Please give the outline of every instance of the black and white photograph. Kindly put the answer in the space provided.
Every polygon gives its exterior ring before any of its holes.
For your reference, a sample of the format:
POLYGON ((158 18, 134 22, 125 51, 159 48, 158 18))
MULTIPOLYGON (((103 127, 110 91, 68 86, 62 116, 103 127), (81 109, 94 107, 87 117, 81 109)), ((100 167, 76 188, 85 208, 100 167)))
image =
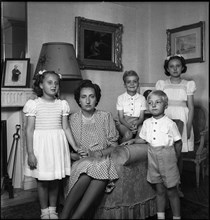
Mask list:
POLYGON ((210 219, 209 210, 209 53, 209 1, 203 1, 78 1, 35 1, 17 2, 1 1, 1 219, 141 219, 148 220, 171 219, 210 219))
POLYGON ((29 76, 28 72, 30 63, 30 59, 14 59, 6 58, 5 60, 3 76, 3 87, 28 87, 29 80, 29 76))

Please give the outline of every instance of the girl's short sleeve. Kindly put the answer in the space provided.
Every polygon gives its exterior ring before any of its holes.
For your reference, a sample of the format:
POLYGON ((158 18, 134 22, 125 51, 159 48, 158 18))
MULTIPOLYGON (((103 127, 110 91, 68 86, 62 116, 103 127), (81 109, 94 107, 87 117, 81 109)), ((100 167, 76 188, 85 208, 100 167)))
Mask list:
POLYGON ((196 89, 196 85, 194 81, 192 80, 190 81, 188 81, 187 86, 187 95, 193 95, 195 93, 196 89))
POLYGON ((37 108, 36 107, 37 105, 35 100, 29 99, 31 100, 28 100, 25 104, 23 108, 23 112, 24 112, 26 116, 36 116, 37 109, 36 111, 37 108))
POLYGON ((60 101, 62 102, 62 115, 64 116, 68 116, 70 113, 70 107, 67 101, 65 100, 60 101))
POLYGON ((163 90, 164 85, 164 81, 163 80, 159 80, 156 82, 155 89, 158 90, 163 90))

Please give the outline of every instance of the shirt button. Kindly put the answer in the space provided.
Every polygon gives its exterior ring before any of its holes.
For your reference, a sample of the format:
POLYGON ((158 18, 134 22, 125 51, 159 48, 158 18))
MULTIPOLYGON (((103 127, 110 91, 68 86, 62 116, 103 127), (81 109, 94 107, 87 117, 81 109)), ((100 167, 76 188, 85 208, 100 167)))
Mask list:
POLYGON ((156 138, 153 138, 154 141, 156 138))
POLYGON ((156 132, 156 130, 153 131, 156 132))

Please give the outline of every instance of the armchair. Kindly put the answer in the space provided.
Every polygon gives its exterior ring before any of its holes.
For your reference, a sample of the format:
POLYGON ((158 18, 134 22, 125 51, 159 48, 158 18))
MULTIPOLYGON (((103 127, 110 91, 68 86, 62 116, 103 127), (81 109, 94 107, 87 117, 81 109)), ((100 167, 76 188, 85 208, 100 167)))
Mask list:
MULTIPOLYGON (((95 202, 95 206, 91 208, 85 216, 85 219, 145 219, 152 216, 156 215, 157 211, 156 204, 156 192, 152 185, 148 182, 146 178, 147 174, 147 167, 148 163, 147 156, 147 152, 148 144, 133 144, 131 145, 123 146, 119 146, 115 148, 111 155, 113 161, 118 172, 119 178, 115 183, 115 188, 109 193, 103 194, 99 200, 95 202)), ((183 123, 179 120, 176 120, 178 127, 182 127, 183 123)), ((62 197, 58 204, 63 204, 62 197)))
MULTIPOLYGON (((119 146, 112 152, 111 157, 114 162, 120 178, 115 182, 115 187, 112 192, 104 195, 100 200, 101 201, 96 201, 96 205, 88 214, 88 218, 95 219, 144 219, 156 215, 157 211, 156 204, 156 194, 155 190, 151 184, 147 182, 146 175, 147 177, 147 166, 148 162, 147 157, 147 152, 148 144, 133 144, 131 145, 123 146, 119 146)), ((179 128, 180 133, 182 133, 183 126, 183 122, 179 120, 174 120, 179 128)))
POLYGON ((200 173, 200 165, 202 169, 202 176, 204 180, 205 174, 205 169, 207 166, 206 164, 208 156, 208 144, 206 140, 208 129, 206 123, 207 119, 205 110, 200 106, 195 106, 194 111, 193 125, 194 135, 194 151, 185 153, 183 157, 183 162, 192 162, 195 164, 196 180, 196 186, 199 187, 200 173))
POLYGON ((112 152, 111 156, 116 166, 116 168, 120 177, 115 183, 115 188, 111 193, 107 193, 102 197, 100 201, 97 201, 97 206, 92 209, 89 213, 92 213, 90 218, 95 219, 144 219, 148 217, 156 215, 156 194, 151 184, 148 183, 146 179, 147 171, 147 144, 132 144, 134 145, 123 146, 119 146, 112 152))
MULTIPOLYGON (((153 216, 157 213, 156 206, 156 196, 155 189, 153 189, 152 185, 148 183, 146 179, 147 173, 147 144, 132 144, 134 145, 123 146, 119 146, 115 148, 111 155, 112 159, 114 162, 120 178, 115 182, 115 186, 113 190, 109 193, 103 194, 99 200, 95 202, 95 206, 91 208, 88 212, 84 217, 84 219, 144 219, 148 217, 153 216)), ((65 181, 60 183, 60 189, 57 207, 60 214, 64 203, 64 189, 65 181)), ((72 152, 71 158, 74 154, 72 152)))

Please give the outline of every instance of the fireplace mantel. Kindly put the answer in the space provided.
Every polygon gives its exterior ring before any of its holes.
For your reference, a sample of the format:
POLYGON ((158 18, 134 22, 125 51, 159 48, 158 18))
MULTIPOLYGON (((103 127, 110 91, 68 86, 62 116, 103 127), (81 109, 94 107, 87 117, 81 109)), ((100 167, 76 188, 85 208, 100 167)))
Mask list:
MULTIPOLYGON (((13 181, 13 186, 16 188, 23 188, 24 190, 34 188, 36 187, 36 182, 34 178, 27 177, 23 175, 23 169, 24 159, 26 151, 25 126, 25 118, 22 109, 27 101, 31 98, 33 99, 37 97, 33 92, 32 88, 7 88, 3 87, 1 90, 1 113, 3 120, 7 120, 7 152, 10 152, 13 139, 12 138, 14 134, 15 130, 15 125, 19 124, 21 125, 20 134, 20 142, 19 140, 16 156, 16 160, 15 171, 13 181)), ((10 174, 11 176, 11 168, 8 168, 10 174)), ((11 162, 11 167, 13 165, 11 162)))
POLYGON ((32 88, 1 88, 1 107, 23 107, 28 99, 34 96, 35 96, 32 90, 32 88))

